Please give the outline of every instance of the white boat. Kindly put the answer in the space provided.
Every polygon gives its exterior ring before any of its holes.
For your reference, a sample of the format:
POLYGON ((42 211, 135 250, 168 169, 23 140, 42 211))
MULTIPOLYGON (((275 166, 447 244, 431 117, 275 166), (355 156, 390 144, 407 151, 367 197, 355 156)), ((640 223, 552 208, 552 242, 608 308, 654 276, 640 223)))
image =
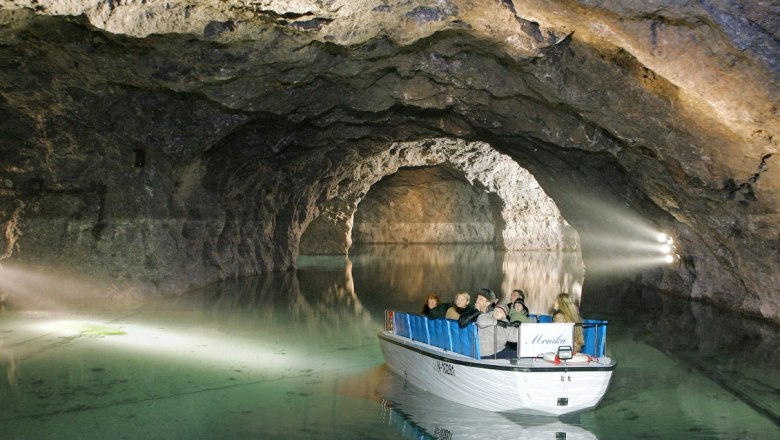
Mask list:
MULTIPOLYGON (((464 328, 459 327, 457 321, 445 319, 429 319, 425 316, 395 311, 387 311, 385 330, 378 334, 385 361, 390 370, 414 385, 446 399, 487 411, 554 416, 584 411, 595 408, 606 392, 613 372, 617 363, 606 355, 606 321, 586 320, 583 326, 586 343, 580 355, 568 360, 556 356, 558 350, 572 345, 574 324, 543 323, 523 324, 518 327, 518 357, 514 359, 480 359, 478 329, 473 323, 464 328)), ((549 317, 541 317, 543 321, 550 321, 549 317)))
POLYGON ((486 411, 469 407, 447 400, 408 384, 390 372, 390 377, 378 385, 376 392, 381 401, 382 422, 395 427, 403 434, 398 438, 426 439, 511 440, 555 439, 576 440, 598 440, 595 435, 583 427, 566 423, 557 418, 519 414, 511 414, 486 411))

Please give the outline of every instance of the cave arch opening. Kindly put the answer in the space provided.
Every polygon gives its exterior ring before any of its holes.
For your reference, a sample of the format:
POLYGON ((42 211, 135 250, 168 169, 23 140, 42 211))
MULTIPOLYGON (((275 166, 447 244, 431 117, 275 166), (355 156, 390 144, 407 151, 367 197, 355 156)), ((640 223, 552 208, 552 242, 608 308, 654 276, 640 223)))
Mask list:
POLYGON ((300 255, 349 255, 357 259, 362 255, 381 255, 389 262, 386 271, 394 274, 393 281, 405 283, 402 291, 417 292, 437 279, 436 290, 452 280, 440 280, 436 274, 448 273, 455 265, 474 268, 466 285, 471 287, 490 286, 498 292, 509 292, 517 287, 533 293, 528 305, 540 313, 549 309, 548 299, 560 292, 569 292, 579 299, 584 279, 584 264, 581 253, 579 233, 566 221, 553 200, 546 194, 533 175, 510 156, 501 153, 487 143, 441 138, 422 141, 393 143, 377 154, 363 157, 363 161, 341 165, 350 171, 335 173, 337 182, 324 190, 315 209, 318 214, 303 230, 300 242, 300 255))
POLYGON ((299 248, 300 254, 347 254, 354 237, 363 242, 416 242, 435 243, 458 242, 492 242, 494 247, 501 250, 560 250, 581 251, 578 232, 565 220, 552 199, 547 196, 532 174, 510 157, 499 152, 486 143, 446 138, 407 142, 397 142, 380 151, 352 162, 341 164, 331 184, 323 190, 312 210, 311 220, 303 225, 299 248), (400 190, 383 190, 386 196, 377 200, 367 196, 371 188, 385 180, 406 183, 398 188, 409 188, 408 182, 428 181, 428 187, 414 194, 404 193, 405 199, 397 199, 400 190), (421 209, 426 204, 431 205, 431 195, 436 194, 435 185, 447 188, 448 212, 459 210, 459 221, 445 221, 447 216, 421 209), (387 219, 396 219, 389 223, 405 223, 405 232, 393 238, 387 231, 387 219), (355 229, 357 207, 364 202, 372 208, 357 215, 359 228, 355 229), (465 210, 458 202, 464 201, 473 207, 465 210), (453 195, 455 181, 460 197, 453 195), (420 222, 425 216, 436 221, 420 222))

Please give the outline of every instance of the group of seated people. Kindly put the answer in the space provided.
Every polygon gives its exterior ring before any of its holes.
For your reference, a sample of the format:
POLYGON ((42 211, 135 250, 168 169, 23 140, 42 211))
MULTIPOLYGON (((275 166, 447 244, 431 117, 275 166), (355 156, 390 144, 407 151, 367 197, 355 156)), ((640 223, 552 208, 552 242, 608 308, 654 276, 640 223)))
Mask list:
MULTIPOLYGON (((520 289, 513 290, 510 294, 510 301, 506 304, 501 304, 492 290, 485 288, 479 290, 472 306, 470 293, 464 292, 457 292, 453 303, 442 303, 436 294, 429 295, 423 307, 422 313, 432 319, 450 319, 457 320, 460 327, 466 327, 470 322, 475 322, 478 328, 478 335, 482 359, 511 359, 517 357, 517 347, 519 332, 510 328, 526 323, 537 322, 537 320, 529 316, 529 310, 525 303, 525 293, 520 289)), ((582 321, 576 305, 569 294, 563 292, 557 296, 553 305, 553 322, 562 322, 581 323, 582 321)), ((581 326, 575 326, 574 351, 579 353, 584 343, 583 333, 581 326)))

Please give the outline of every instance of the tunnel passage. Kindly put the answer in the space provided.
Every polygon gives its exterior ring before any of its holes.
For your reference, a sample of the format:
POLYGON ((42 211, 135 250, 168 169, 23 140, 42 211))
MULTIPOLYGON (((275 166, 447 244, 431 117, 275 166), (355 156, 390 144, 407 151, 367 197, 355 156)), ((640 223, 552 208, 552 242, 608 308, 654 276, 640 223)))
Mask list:
POLYGON ((443 166, 436 167, 402 168, 392 175, 386 176, 372 187, 361 202, 354 216, 352 235, 353 244, 386 243, 494 243, 495 235, 503 232, 500 225, 494 223, 495 210, 500 213, 500 202, 479 188, 471 185, 463 177, 443 166))
POLYGON ((547 196, 531 174, 506 155, 499 153, 486 143, 443 138, 412 142, 397 142, 360 163, 351 163, 345 168, 339 184, 323 191, 327 198, 312 209, 319 213, 308 226, 301 239, 300 252, 306 254, 346 254, 355 236, 367 242, 422 242, 433 243, 477 241, 476 236, 493 243, 497 249, 520 250, 579 250, 579 237, 576 231, 562 216, 552 199, 547 196), (368 198, 369 212, 359 216, 360 224, 355 224, 355 213, 373 186, 387 176, 390 181, 403 179, 412 175, 434 177, 434 183, 458 182, 458 188, 464 198, 452 199, 445 205, 445 199, 409 202, 405 200, 400 216, 391 221, 389 217, 399 213, 391 207, 380 205, 392 202, 368 198), (478 222, 417 222, 424 213, 414 210, 423 203, 452 211, 457 204, 466 201, 481 205, 468 216, 479 216, 478 222), (440 165, 435 172, 401 170, 400 176, 392 177, 402 168, 427 166, 440 165), (391 226, 386 223, 405 224, 406 231, 382 234, 391 226), (464 227, 463 232, 444 232, 442 229, 464 227), (464 238, 468 228, 471 239, 464 238))
MULTIPOLYGON (((522 10, 507 2, 469 2, 469 8, 416 8, 417 2, 376 1, 350 3, 336 10, 319 1, 317 11, 296 11, 302 2, 273 2, 276 9, 212 7, 216 2, 159 6, 57 1, 24 9, 2 11, 0 126, 0 224, 5 232, 0 240, 8 260, 106 276, 113 282, 140 286, 153 292, 178 292, 220 279, 294 268, 303 231, 320 252, 343 253, 350 247, 354 212, 373 184, 404 167, 434 166, 453 159, 430 148, 425 159, 403 143, 445 138, 465 140, 454 152, 468 149, 468 142, 485 142, 533 174, 583 240, 583 253, 603 254, 598 242, 586 238, 595 225, 610 229, 603 215, 578 210, 577 199, 603 197, 656 224, 674 228, 689 253, 679 266, 643 274, 642 282, 772 319, 780 317, 777 190, 777 47, 752 20, 723 22, 723 15, 693 3, 657 11, 655 3, 611 10, 609 5, 568 9, 569 2, 522 10)), ((496 243, 510 249, 518 233, 502 210, 506 224, 496 243)), ((461 166, 455 169, 507 202, 494 184, 461 166)), ((569 246, 565 231, 552 242, 546 247, 569 246)))

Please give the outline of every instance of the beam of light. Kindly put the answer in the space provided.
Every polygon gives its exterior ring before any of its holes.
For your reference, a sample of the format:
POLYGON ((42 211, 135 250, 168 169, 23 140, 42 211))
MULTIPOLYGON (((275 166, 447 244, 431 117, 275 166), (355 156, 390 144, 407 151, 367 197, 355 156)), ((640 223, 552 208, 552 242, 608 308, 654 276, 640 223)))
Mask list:
MULTIPOLYGON (((623 257, 619 258, 621 268, 626 269, 641 270, 668 264, 666 255, 660 255, 658 256, 645 256, 623 257)), ((616 258, 612 257, 605 257, 603 258, 597 258, 589 259, 587 269, 588 273, 595 273, 600 274, 611 273, 615 272, 616 258)))
MULTIPOLYGON (((310 318, 302 322, 292 319, 273 324, 258 337, 221 332, 222 321, 213 322, 213 316, 207 314, 200 319, 170 322, 170 314, 162 310, 163 319, 154 319, 164 302, 158 299, 144 300, 139 291, 132 295, 51 272, 4 264, 0 272, 0 290, 11 297, 13 317, 19 317, 21 321, 5 319, 0 330, 11 328, 13 337, 4 339, 0 352, 0 359, 7 357, 14 359, 14 365, 21 365, 29 359, 52 350, 64 350, 72 344, 85 344, 123 356, 222 370, 237 368, 266 377, 270 374, 279 378, 289 377, 289 371, 311 371, 314 358, 319 369, 336 372, 351 370, 364 363, 345 357, 343 351, 323 351, 317 342, 328 336, 321 333, 328 325, 309 328, 310 318)), ((373 329, 377 327, 357 299, 349 272, 346 288, 338 290, 338 299, 354 305, 354 313, 364 318, 359 325, 373 329)), ((240 311, 230 309, 225 313, 235 313, 238 319, 240 311)), ((193 310, 175 310, 179 313, 193 313, 193 310)), ((312 311, 305 316, 318 315, 312 311)), ((356 349, 356 355, 364 352, 356 349)))
POLYGON ((29 267, 16 263, 2 263, 0 267, 0 306, 26 310, 60 310, 64 308, 81 309, 94 309, 98 307, 109 309, 131 308, 143 302, 141 292, 122 291, 106 280, 98 280, 81 277, 55 270, 38 267, 29 267))
MULTIPOLYGON (((200 368, 209 368, 219 370, 239 368, 243 371, 284 375, 289 372, 311 369, 313 357, 317 359, 317 366, 327 363, 328 369, 335 370, 349 369, 353 365, 339 353, 323 353, 309 347, 289 344, 280 346, 277 339, 271 336, 267 339, 243 337, 226 334, 216 329, 206 327, 198 328, 176 328, 169 325, 145 324, 126 322, 109 322, 92 319, 42 319, 25 331, 35 334, 58 337, 55 349, 62 349, 63 344, 88 343, 98 346, 100 350, 115 351, 137 358, 148 358, 157 361, 184 362, 200 368)), ((41 347, 23 346, 26 342, 18 347, 22 359, 25 351, 37 353, 42 351, 41 347)))
POLYGON ((606 232, 597 232, 588 235, 588 239, 592 242, 597 243, 602 246, 626 253, 666 253, 665 248, 671 246, 667 244, 660 244, 654 240, 642 239, 617 236, 606 232))
POLYGON ((598 219, 598 221, 587 225, 584 230, 579 231, 584 245, 590 251, 585 263, 587 273, 606 273, 623 274, 675 263, 679 258, 679 251, 672 234, 651 221, 640 216, 625 205, 607 202, 590 198, 580 198, 574 201, 577 210, 582 211, 585 218, 598 219))

